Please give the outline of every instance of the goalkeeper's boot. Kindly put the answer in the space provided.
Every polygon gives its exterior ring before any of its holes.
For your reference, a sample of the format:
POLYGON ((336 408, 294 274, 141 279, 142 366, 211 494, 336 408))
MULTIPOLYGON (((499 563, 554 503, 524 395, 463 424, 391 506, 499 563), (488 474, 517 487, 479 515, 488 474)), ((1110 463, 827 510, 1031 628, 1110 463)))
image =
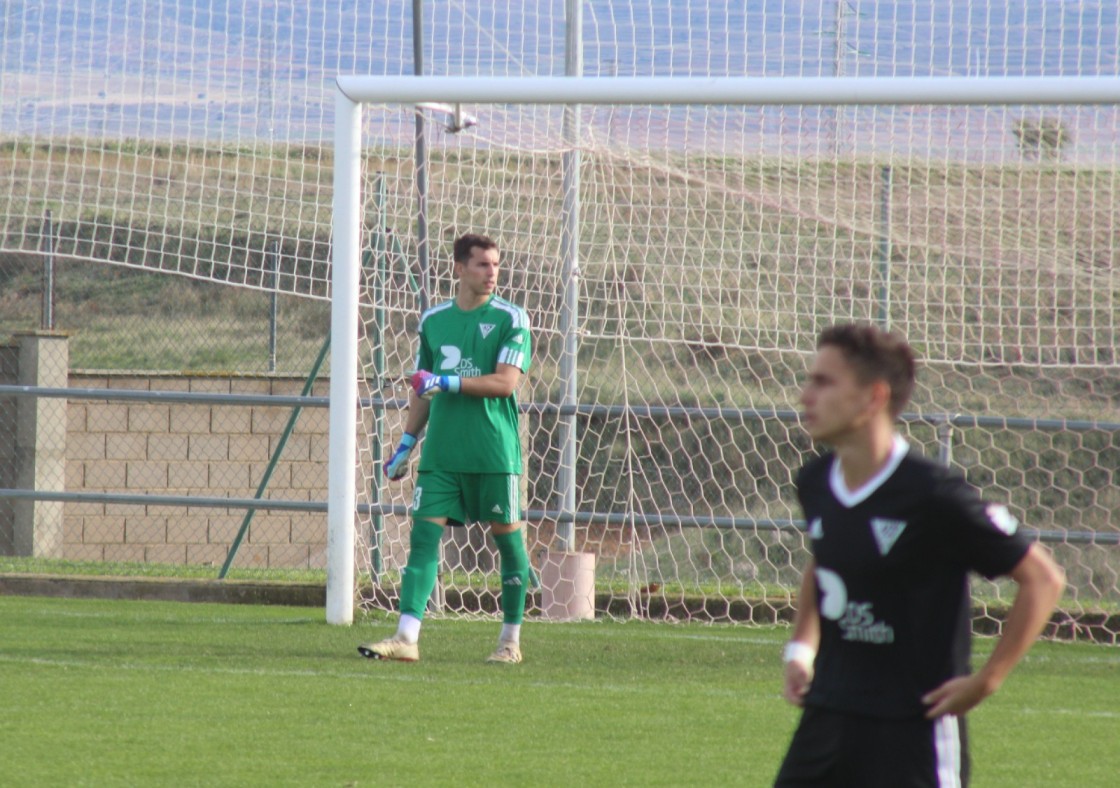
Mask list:
POLYGON ((362 644, 357 648, 361 655, 371 659, 400 661, 407 662, 415 662, 419 660, 418 643, 409 643, 396 637, 392 637, 375 643, 362 644))
POLYGON ((518 643, 508 642, 500 642, 498 648, 485 660, 489 663, 510 664, 519 664, 522 660, 522 654, 518 643))

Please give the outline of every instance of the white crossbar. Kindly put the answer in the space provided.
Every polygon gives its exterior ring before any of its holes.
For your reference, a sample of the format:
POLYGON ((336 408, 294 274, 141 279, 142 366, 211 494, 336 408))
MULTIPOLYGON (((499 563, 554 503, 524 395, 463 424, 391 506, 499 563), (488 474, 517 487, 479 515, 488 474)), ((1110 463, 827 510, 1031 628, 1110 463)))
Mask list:
POLYGON ((342 94, 353 102, 415 104, 425 102, 468 103, 581 104, 644 104, 667 105, 687 104, 914 105, 943 104, 1120 104, 1120 77, 1015 77, 993 78, 948 77, 618 77, 459 77, 338 75, 337 85, 342 94))

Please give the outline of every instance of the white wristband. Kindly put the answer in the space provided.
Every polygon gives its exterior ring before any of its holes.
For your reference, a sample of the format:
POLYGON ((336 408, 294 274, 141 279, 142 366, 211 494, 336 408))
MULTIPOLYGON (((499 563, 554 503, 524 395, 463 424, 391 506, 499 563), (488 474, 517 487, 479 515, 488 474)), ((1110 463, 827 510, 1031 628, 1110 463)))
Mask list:
POLYGON ((816 649, 808 644, 800 641, 792 640, 785 645, 783 652, 783 663, 797 662, 808 667, 812 667, 816 654, 816 649))

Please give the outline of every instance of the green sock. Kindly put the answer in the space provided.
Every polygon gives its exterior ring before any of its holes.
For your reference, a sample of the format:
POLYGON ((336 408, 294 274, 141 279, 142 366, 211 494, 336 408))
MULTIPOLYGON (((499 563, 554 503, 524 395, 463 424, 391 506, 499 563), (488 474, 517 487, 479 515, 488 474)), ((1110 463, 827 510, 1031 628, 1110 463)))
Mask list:
POLYGON ((440 541, 443 533, 443 526, 427 520, 415 520, 411 529, 410 542, 410 549, 406 566, 403 572, 400 590, 400 613, 413 616, 420 620, 423 616, 436 583, 438 571, 440 541))
POLYGON ((529 561, 522 532, 518 530, 508 534, 495 534, 494 538, 500 557, 500 568, 502 581, 501 604, 504 624, 521 624, 524 615, 529 569, 529 561))

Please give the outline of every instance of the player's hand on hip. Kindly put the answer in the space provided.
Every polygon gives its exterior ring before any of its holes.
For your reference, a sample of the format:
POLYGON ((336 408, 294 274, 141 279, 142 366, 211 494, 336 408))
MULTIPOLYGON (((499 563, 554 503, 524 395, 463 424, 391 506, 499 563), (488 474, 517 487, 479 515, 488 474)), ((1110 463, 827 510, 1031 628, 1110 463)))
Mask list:
POLYGON ((460 376, 435 375, 425 370, 419 370, 411 376, 410 383, 416 394, 423 399, 430 399, 442 392, 459 393, 461 382, 460 376))
POLYGON ((950 679, 923 696, 922 701, 929 706, 925 715, 929 719, 935 719, 947 714, 962 715, 974 708, 995 690, 988 687, 980 674, 974 674, 950 679))
POLYGON ((416 437, 406 432, 402 437, 401 442, 385 462, 383 468, 384 473, 387 478, 394 481, 402 479, 408 472, 410 455, 417 443, 416 437))
POLYGON ((792 704, 799 707, 803 706, 804 697, 808 691, 812 677, 812 667, 798 661, 790 661, 785 664, 784 678, 783 697, 792 704))

